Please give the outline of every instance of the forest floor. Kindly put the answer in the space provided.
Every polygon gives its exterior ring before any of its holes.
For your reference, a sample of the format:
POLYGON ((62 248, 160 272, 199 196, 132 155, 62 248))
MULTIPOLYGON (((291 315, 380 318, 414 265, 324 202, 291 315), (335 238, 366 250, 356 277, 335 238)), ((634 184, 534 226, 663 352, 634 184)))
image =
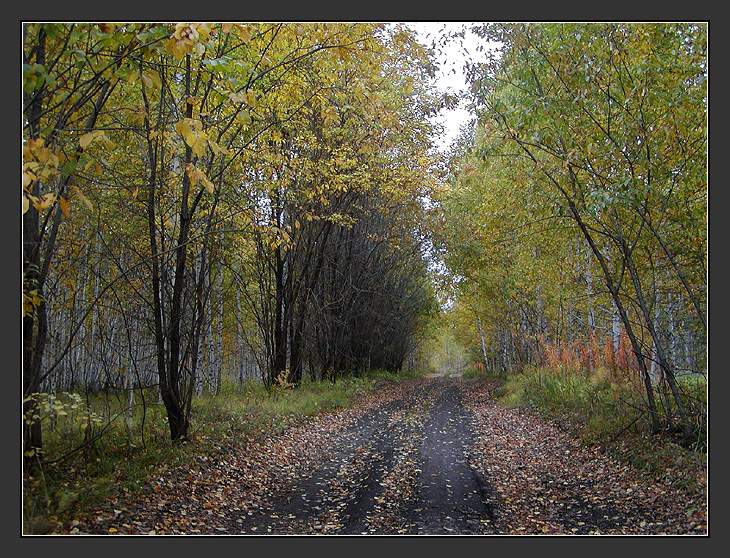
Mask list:
POLYGON ((387 384, 359 399, 353 407, 317 415, 280 433, 221 450, 217 456, 200 456, 193 465, 163 471, 140 493, 126 500, 111 500, 101 509, 65 525, 65 532, 96 534, 620 534, 706 534, 705 490, 669 485, 578 441, 575 436, 525 410, 504 408, 493 399, 494 382, 445 377, 433 377, 387 384))

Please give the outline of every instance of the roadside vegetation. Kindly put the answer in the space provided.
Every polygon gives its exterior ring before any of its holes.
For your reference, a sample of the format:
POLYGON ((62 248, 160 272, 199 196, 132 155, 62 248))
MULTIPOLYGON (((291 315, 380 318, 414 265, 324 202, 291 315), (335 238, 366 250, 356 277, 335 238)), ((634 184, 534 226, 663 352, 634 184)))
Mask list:
POLYGON ((157 393, 151 389, 137 395, 137 403, 129 410, 126 399, 110 394, 96 394, 85 399, 76 394, 59 394, 41 404, 46 446, 46 460, 37 463, 36 472, 25 487, 25 529, 27 533, 49 532, 60 522, 67 521, 92 509, 106 498, 132 494, 143 488, 151 475, 159 473, 161 467, 170 468, 186 464, 199 457, 210 457, 244 447, 246 442, 279 433, 311 416, 351 406, 361 397, 384 383, 409 380, 421 376, 416 370, 398 374, 382 370, 373 370, 358 376, 350 376, 335 380, 304 380, 298 388, 282 383, 269 390, 259 381, 251 380, 240 383, 225 381, 217 395, 205 393, 194 399, 192 413, 195 427, 187 441, 171 442, 164 406, 157 401, 157 393))
POLYGON ((678 459, 704 464, 707 438, 707 127, 707 27, 703 24, 476 24, 475 34, 500 46, 470 67, 475 123, 464 130, 450 160, 450 176, 436 194, 439 210, 435 236, 447 267, 448 333, 466 352, 466 377, 492 374, 503 379, 504 403, 525 406, 577 428, 588 441, 608 445, 636 466, 656 472, 670 470, 678 459))

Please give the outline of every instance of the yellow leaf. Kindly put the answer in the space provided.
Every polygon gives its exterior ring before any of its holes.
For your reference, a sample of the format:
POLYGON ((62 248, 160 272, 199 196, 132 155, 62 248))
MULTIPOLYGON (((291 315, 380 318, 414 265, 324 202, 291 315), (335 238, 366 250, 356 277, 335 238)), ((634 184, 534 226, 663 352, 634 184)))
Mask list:
POLYGON ((251 34, 251 29, 248 27, 244 25, 240 24, 236 24, 235 27, 237 28, 240 38, 245 42, 250 40, 251 34))
POLYGON ((204 186, 209 193, 212 194, 214 193, 215 187, 213 183, 206 177, 208 176, 203 175, 201 179, 201 182, 202 180, 204 186))
POLYGON ((30 204, 29 200, 27 196, 23 195, 22 198, 22 213, 24 214, 29 210, 30 204))
POLYGON ((200 134, 202 135, 197 136, 194 142, 191 146, 194 154, 198 157, 202 157, 205 155, 207 144, 205 134, 200 134))
POLYGON ((63 197, 59 197, 59 205, 62 212, 64 216, 68 218, 70 214, 70 205, 67 199, 63 197))
POLYGON ((229 153, 228 149, 224 148, 219 145, 214 141, 210 139, 209 138, 208 143, 209 145, 214 154, 218 155, 221 154, 226 155, 229 153))
POLYGON ((199 169, 192 164, 188 164, 186 170, 187 173, 192 185, 194 186, 201 183, 210 194, 214 193, 215 187, 213 183, 209 179, 204 172, 199 169))
POLYGON ((185 54, 190 52, 189 46, 193 44, 189 41, 179 41, 172 37, 165 42, 165 49, 174 56, 178 59, 182 59, 185 55, 185 54))
POLYGON ((156 71, 151 71, 150 73, 150 77, 152 81, 155 88, 157 89, 161 89, 162 87, 162 82, 160 74, 156 71))
POLYGON ((96 130, 95 131, 89 132, 81 136, 79 140, 79 143, 82 149, 86 149, 92 142, 98 138, 105 136, 104 131, 96 130))
POLYGON ((186 144, 191 147, 196 156, 201 157, 205 154, 208 139, 206 134, 202 129, 202 124, 199 120, 187 118, 184 118, 174 126, 183 138, 186 144))
POLYGON ((32 201, 36 210, 41 211, 49 208, 54 202, 57 196, 53 193, 47 193, 38 198, 33 198, 32 201))
POLYGON ((191 119, 185 118, 175 124, 175 128, 182 137, 187 141, 187 139, 192 132, 192 128, 191 119))
POLYGON ((150 70, 148 71, 142 72, 142 81, 147 89, 158 89, 162 88, 162 81, 159 74, 154 70, 150 70))
POLYGON ((35 174, 28 169, 25 169, 22 175, 22 187, 25 189, 29 188, 35 179, 35 174))
POLYGON ((36 306, 40 304, 42 301, 42 299, 39 294, 37 289, 30 291, 30 295, 32 303, 36 306))
POLYGON ((210 36, 212 29, 212 24, 205 22, 203 23, 196 24, 196 29, 199 35, 201 40, 206 40, 210 36))
POLYGON ((337 55, 340 60, 345 60, 349 57, 349 53, 347 49, 343 46, 337 46, 335 48, 337 55))
POLYGON ((88 209, 92 211, 94 209, 92 204, 89 200, 78 187, 74 185, 72 187, 75 193, 88 209))

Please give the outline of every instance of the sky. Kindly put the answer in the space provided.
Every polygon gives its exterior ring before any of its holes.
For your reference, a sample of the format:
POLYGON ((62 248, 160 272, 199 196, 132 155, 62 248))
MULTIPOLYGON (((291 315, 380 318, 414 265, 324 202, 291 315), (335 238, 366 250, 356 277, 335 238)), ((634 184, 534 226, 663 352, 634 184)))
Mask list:
MULTIPOLYGON (((461 41, 451 41, 444 46, 436 60, 438 68, 435 78, 436 87, 442 92, 449 92, 453 94, 465 93, 467 86, 467 82, 463 66, 466 58, 460 51, 462 47, 461 41)), ((436 119, 443 127, 443 132, 435 139, 436 147, 443 153, 447 152, 452 142, 458 135, 460 128, 470 120, 471 116, 463 101, 453 108, 441 110, 436 119)), ((445 22, 409 22, 407 26, 415 31, 418 40, 423 44, 430 47, 432 40, 439 44, 439 37, 446 33, 458 32, 469 23, 445 22)), ((427 258, 431 271, 437 274, 443 274, 447 272, 446 266, 431 249, 427 249, 427 258)), ((471 33, 467 32, 464 37, 463 46, 468 52, 471 57, 475 57, 477 44, 479 39, 471 33)), ((443 308, 447 308, 454 302, 448 299, 443 302, 443 308)), ((431 203, 429 198, 422 198, 423 203, 428 207, 431 203)))
MULTIPOLYGON (((466 59, 461 51, 462 45, 467 51, 469 56, 476 58, 477 54, 476 47, 481 39, 467 31, 464 38, 463 45, 458 41, 450 41, 443 49, 442 54, 435 59, 439 67, 436 77, 436 86, 442 91, 457 94, 465 92, 467 88, 467 83, 463 66, 466 59)), ((437 140, 437 147, 442 151, 446 151, 452 142, 458 135, 460 128, 470 120, 470 114, 463 101, 458 106, 452 109, 442 109, 436 121, 444 126, 444 132, 437 140)), ((416 32, 418 40, 423 44, 429 46, 434 39, 438 42, 438 38, 445 33, 458 31, 469 26, 468 22, 413 22, 406 25, 416 32)))

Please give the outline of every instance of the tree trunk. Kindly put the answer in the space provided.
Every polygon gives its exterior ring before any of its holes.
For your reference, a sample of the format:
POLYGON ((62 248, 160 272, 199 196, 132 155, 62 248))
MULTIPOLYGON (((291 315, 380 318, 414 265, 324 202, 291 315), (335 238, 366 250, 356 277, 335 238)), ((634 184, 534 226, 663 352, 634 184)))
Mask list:
POLYGON ((478 333, 480 340, 480 346, 483 363, 485 368, 485 372, 489 372, 489 365, 485 339, 481 323, 481 319, 477 316, 476 324, 478 333))
POLYGON ((658 362, 662 369, 665 378, 669 386, 674 398, 680 418, 685 436, 689 436, 691 432, 689 421, 679 389, 676 383, 674 371, 665 357, 664 350, 656 329, 653 317, 652 317, 645 298, 632 255, 623 241, 622 246, 627 267, 633 283, 637 302, 639 306, 653 342, 654 348, 658 362))
MULTIPOLYGON (((24 396, 23 411, 27 419, 24 423, 24 463, 27 469, 33 463, 35 454, 42 450, 42 431, 40 421, 31 419, 37 412, 37 400, 27 398, 40 390, 40 368, 45 340, 45 305, 42 300, 43 292, 39 277, 41 248, 40 244, 39 215, 32 203, 23 217, 23 261, 24 291, 37 290, 42 302, 31 313, 23 316, 23 376, 24 396)), ((40 134, 40 120, 42 112, 43 94, 41 90, 35 95, 29 108, 30 138, 37 139, 40 134)), ((35 63, 45 65, 45 28, 39 25, 35 63)), ((33 188, 36 196, 40 196, 40 182, 36 181, 33 188)))

